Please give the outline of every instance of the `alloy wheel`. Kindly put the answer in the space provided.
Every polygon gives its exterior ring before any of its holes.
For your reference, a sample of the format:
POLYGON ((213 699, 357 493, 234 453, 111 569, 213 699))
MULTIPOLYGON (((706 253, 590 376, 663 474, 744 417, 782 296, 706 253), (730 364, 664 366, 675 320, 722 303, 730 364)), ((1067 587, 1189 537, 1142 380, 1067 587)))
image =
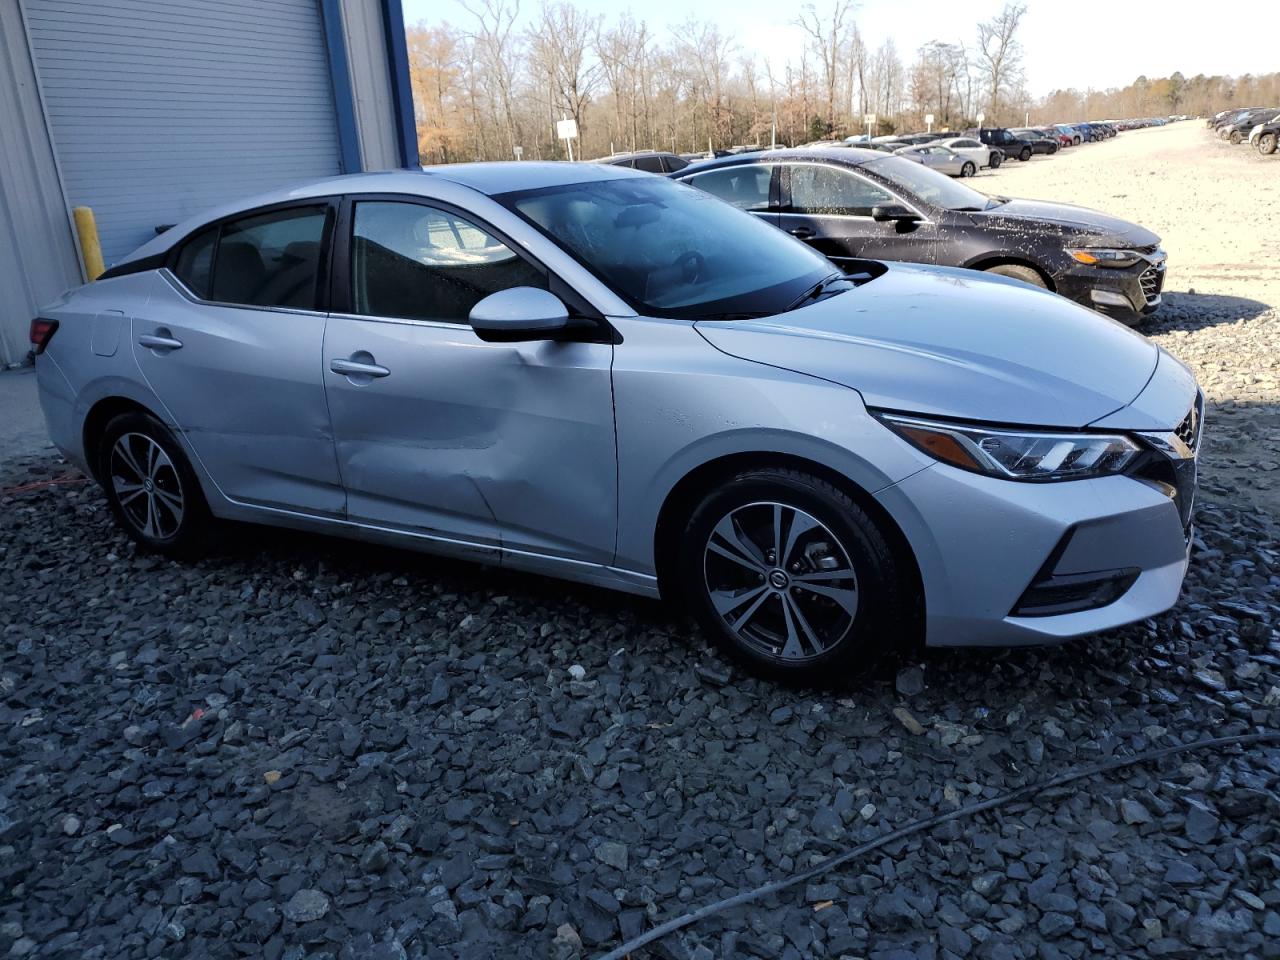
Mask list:
POLYGON ((799 508, 773 501, 749 503, 726 513, 712 529, 704 548, 703 573, 710 603, 727 628, 745 645, 771 658, 792 662, 811 660, 830 650, 850 633, 858 611, 860 587, 847 549, 827 525, 799 508))
POLYGON ((110 484, 122 512, 131 525, 144 536, 156 540, 165 540, 174 536, 180 528, 184 513, 184 493, 180 477, 170 457, 154 439, 142 433, 123 433, 113 445, 109 461, 110 484))

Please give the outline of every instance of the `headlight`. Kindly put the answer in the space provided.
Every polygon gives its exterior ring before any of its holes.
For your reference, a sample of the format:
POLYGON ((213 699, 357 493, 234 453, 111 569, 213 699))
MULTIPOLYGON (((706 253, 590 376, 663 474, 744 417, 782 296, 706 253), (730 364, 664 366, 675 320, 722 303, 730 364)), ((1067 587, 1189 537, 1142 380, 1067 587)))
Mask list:
POLYGON ((892 430, 932 457, 959 468, 1003 479, 1030 481, 1062 481, 1122 473, 1143 450, 1138 444, 1124 435, 1114 434, 1056 433, 999 429, 973 425, 932 421, 898 414, 878 413, 877 417, 892 430))
POLYGON ((1123 267, 1132 265, 1142 260, 1142 255, 1135 251, 1122 249, 1088 248, 1068 248, 1067 253, 1079 263, 1107 267, 1123 267))

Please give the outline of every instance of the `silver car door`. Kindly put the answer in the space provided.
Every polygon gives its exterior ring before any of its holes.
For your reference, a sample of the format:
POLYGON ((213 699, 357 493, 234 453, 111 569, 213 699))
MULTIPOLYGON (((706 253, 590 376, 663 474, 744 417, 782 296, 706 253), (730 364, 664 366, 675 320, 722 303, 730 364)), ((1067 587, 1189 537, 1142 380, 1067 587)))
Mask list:
POLYGON ((345 499, 337 471, 319 363, 325 320, 322 301, 327 253, 337 206, 322 199, 238 216, 196 233, 180 247, 171 269, 158 270, 147 305, 131 319, 133 351, 144 378, 222 493, 234 501, 341 517, 345 499))
POLYGON ((456 546, 479 544, 483 553, 501 548, 598 563, 611 562, 616 534, 616 459, 611 381, 612 343, 571 342, 484 343, 466 323, 471 307, 488 294, 518 286, 548 286, 547 271, 454 209, 407 199, 357 198, 344 208, 335 263, 338 294, 326 330, 323 357, 329 406, 350 519, 454 542, 456 546))

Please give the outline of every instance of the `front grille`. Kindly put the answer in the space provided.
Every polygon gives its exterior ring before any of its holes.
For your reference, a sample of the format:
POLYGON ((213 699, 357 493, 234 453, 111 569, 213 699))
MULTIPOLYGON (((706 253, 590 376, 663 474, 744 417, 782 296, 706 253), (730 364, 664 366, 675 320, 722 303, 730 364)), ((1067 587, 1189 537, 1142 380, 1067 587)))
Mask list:
POLYGON ((1160 296, 1164 279, 1164 273, 1163 266, 1150 266, 1140 275, 1139 280, 1145 300, 1149 304, 1157 300, 1160 296))
POLYGON ((1179 439, 1195 454, 1199 443, 1202 423, 1203 403, 1203 394, 1198 393, 1195 401, 1186 416, 1176 429, 1175 432, 1179 439))

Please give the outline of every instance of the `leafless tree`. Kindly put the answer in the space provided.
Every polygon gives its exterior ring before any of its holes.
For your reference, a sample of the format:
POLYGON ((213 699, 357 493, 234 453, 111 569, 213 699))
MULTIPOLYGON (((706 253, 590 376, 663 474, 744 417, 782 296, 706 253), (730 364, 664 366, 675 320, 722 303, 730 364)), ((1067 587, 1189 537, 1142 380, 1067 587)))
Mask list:
POLYGON ((841 54, 846 26, 852 11, 852 0, 833 0, 829 16, 824 18, 812 3, 805 5, 794 22, 808 35, 812 48, 819 58, 822 67, 825 92, 826 119, 829 127, 836 126, 837 90, 839 84, 841 54))
POLYGON ((499 112, 507 140, 508 157, 519 141, 513 98, 521 58, 520 39, 514 28, 519 12, 519 0, 469 0, 458 0, 464 9, 478 21, 475 30, 471 35, 476 56, 472 67, 480 66, 493 85, 495 112, 499 112))
POLYGON ((593 38, 597 33, 600 21, 564 0, 552 3, 543 1, 538 21, 528 31, 528 45, 535 69, 546 79, 555 106, 562 114, 576 121, 581 139, 586 124, 585 108, 596 87, 600 73, 600 63, 589 60, 593 38))
POLYGON ((1017 29, 1027 9, 1026 4, 1006 3, 1000 13, 988 22, 978 24, 978 56, 985 69, 989 93, 989 116, 994 119, 998 116, 1001 90, 1018 74, 1021 60, 1021 48, 1016 38, 1017 29))

